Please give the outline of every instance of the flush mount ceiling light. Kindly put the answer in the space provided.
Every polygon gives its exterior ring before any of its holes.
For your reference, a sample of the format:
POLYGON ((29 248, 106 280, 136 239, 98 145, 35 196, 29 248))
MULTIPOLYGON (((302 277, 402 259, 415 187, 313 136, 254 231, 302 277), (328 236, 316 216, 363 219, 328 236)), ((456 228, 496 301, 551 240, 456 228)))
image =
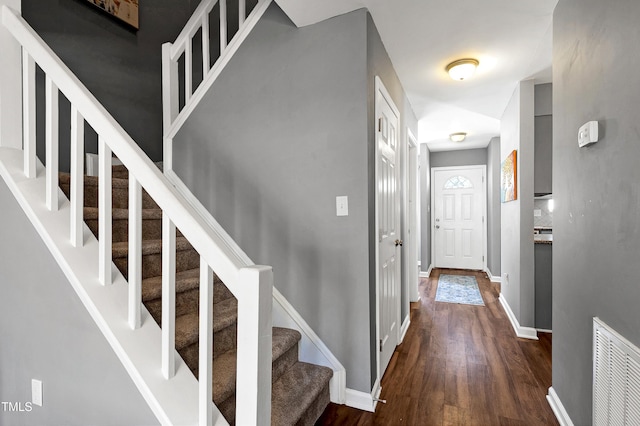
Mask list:
POLYGON ((467 133, 463 132, 456 132, 458 133, 453 133, 449 135, 451 141, 454 142, 460 142, 464 141, 467 135, 467 133))
POLYGON ((479 64, 478 60, 471 58, 467 58, 454 61, 446 66, 446 70, 449 74, 452 79, 460 81, 465 80, 469 78, 474 74, 476 69, 479 64))

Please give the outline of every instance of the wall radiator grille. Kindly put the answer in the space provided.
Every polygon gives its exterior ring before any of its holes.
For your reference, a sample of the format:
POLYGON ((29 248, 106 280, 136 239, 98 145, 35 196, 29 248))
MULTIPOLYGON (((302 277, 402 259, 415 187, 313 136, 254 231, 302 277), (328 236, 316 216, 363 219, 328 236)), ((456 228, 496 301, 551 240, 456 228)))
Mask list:
POLYGON ((640 350, 596 317, 594 321, 594 343, 593 404, 593 421, 595 426, 606 425, 640 425, 640 350))

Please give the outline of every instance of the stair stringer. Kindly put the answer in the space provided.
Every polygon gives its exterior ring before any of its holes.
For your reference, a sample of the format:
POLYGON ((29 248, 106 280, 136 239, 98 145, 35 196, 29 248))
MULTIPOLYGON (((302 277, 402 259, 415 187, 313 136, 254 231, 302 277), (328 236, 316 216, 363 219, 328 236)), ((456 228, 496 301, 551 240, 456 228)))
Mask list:
MULTIPOLYGON (((277 289, 274 284, 273 291, 272 322, 274 327, 281 327, 294 329, 300 332, 302 337, 299 346, 299 360, 308 363, 324 366, 332 369, 334 374, 330 382, 330 398, 332 403, 343 404, 347 403, 346 390, 346 371, 344 367, 322 340, 297 311, 277 289)), ((255 264, 221 226, 173 170, 165 170, 165 175, 178 191, 208 224, 211 228, 216 230, 228 243, 230 249, 234 251, 237 256, 250 265, 255 264)))
MULTIPOLYGON (((113 284, 102 286, 98 279, 98 242, 85 223, 83 233, 84 247, 74 248, 70 242, 69 202, 60 191, 60 203, 58 211, 49 211, 42 201, 45 197, 45 169, 41 162, 37 160, 37 177, 32 179, 26 178, 23 171, 23 151, 11 148, 0 148, 0 174, 30 221, 54 257, 90 315, 105 337, 159 422, 164 425, 198 425, 198 382, 180 356, 176 356, 176 375, 170 380, 166 380, 161 373, 161 330, 146 309, 142 306, 142 327, 133 331, 123 319, 127 317, 128 283, 113 264, 113 284)), ((228 425, 218 408, 211 402, 214 425, 228 425)))

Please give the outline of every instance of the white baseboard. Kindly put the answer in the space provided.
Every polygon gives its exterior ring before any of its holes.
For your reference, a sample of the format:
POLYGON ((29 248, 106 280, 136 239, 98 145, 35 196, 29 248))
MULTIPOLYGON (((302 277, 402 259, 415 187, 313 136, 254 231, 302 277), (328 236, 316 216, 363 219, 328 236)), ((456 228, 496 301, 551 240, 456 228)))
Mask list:
POLYGON ((557 419, 561 426, 574 426, 574 425, 564 407, 553 387, 550 387, 548 391, 547 400, 553 411, 557 419))
POLYGON ((553 331, 549 329, 545 329, 537 328, 537 332, 547 333, 551 334, 552 332, 553 331))
POLYGON ((489 268, 485 268, 484 271, 487 275, 492 283, 501 283, 501 277, 499 276, 494 276, 490 270, 489 268))
POLYGON ((430 265, 427 271, 421 271, 419 275, 420 275, 421 278, 426 278, 430 277, 430 275, 433 269, 433 265, 430 265))
POLYGON ((350 407, 370 412, 374 412, 381 392, 381 388, 379 384, 379 380, 377 380, 371 393, 368 393, 347 388, 346 391, 346 405, 350 407))
POLYGON ((402 343, 405 337, 409 327, 410 323, 410 315, 407 315, 405 319, 402 324, 400 332, 400 337, 399 344, 402 343))
POLYGON ((505 298, 501 292, 499 299, 508 317, 517 336, 517 337, 529 339, 534 340, 538 340, 537 332, 535 328, 521 326, 518 321, 505 298))

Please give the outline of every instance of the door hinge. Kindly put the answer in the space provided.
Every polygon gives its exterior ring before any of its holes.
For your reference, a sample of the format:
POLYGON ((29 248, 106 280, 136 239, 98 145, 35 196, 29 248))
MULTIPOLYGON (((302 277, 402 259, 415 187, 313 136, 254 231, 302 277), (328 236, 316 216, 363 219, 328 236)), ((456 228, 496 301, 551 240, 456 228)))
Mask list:
POLYGON ((380 347, 379 351, 382 352, 383 346, 383 341, 381 338, 379 341, 379 347, 380 347))
POLYGON ((486 257, 482 256, 482 260, 484 263, 485 258, 486 257))
POLYGON ((382 118, 381 116, 378 120, 378 132, 381 132, 382 130, 382 118))
POLYGON ((482 215, 482 223, 484 223, 485 219, 484 215, 483 217, 482 215))

